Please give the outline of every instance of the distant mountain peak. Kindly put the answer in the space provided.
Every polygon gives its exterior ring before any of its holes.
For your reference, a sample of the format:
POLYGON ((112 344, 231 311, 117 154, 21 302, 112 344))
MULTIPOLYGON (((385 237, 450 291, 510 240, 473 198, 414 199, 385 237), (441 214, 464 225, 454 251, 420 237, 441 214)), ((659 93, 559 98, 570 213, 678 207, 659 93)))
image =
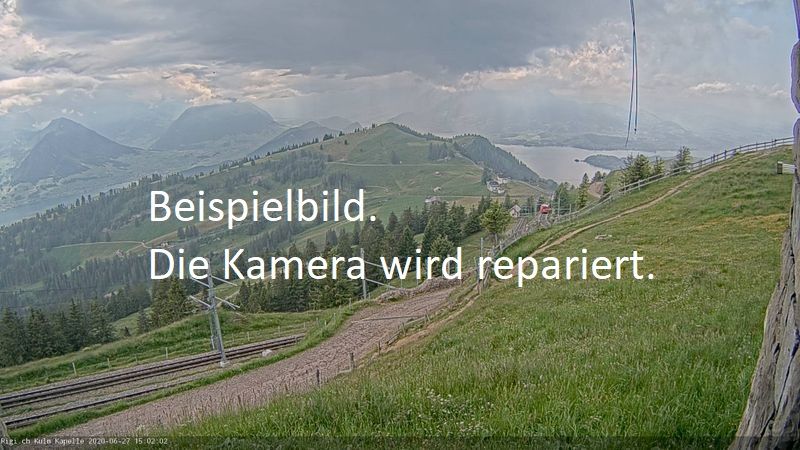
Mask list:
POLYGON ((320 128, 324 126, 315 121, 309 121, 295 128, 301 129, 320 128))
POLYGON ((275 136, 286 128, 276 122, 270 114, 252 103, 244 102, 231 102, 209 105, 199 106, 187 108, 168 128, 158 140, 153 144, 151 148, 164 149, 174 149, 200 147, 221 139, 232 137, 251 136, 258 136, 269 139, 275 136))
POLYGON ((89 129, 77 122, 68 118, 64 117, 59 117, 52 120, 41 132, 46 132, 58 130, 71 129, 84 129, 89 130, 89 129))
POLYGON ((363 128, 358 122, 352 121, 342 117, 338 116, 333 116, 326 118, 317 120, 316 123, 329 128, 346 132, 348 133, 353 131, 358 128, 363 128))
POLYGON ((47 178, 61 179, 87 170, 93 166, 99 166, 125 155, 137 152, 139 149, 119 144, 70 119, 61 117, 51 121, 45 128, 41 130, 35 144, 26 156, 12 171, 12 178, 16 183, 29 182, 34 183, 47 178))
POLYGON ((269 153, 274 152, 283 148, 308 143, 316 139, 321 139, 326 135, 334 135, 338 134, 338 130, 331 129, 313 121, 309 121, 304 124, 297 127, 291 128, 274 137, 251 153, 250 156, 263 156, 269 153))
POLYGON ((220 103, 189 107, 180 116, 212 112, 220 112, 244 114, 257 114, 262 116, 269 121, 274 121, 273 117, 266 111, 254 104, 249 102, 228 102, 224 103, 220 103))

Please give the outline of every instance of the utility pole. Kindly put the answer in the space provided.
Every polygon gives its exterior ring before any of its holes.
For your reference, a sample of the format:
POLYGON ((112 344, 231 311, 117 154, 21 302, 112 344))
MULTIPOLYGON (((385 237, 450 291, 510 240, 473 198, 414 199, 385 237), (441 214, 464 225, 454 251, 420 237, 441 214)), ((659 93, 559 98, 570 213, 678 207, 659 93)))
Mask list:
MULTIPOLYGON (((362 289, 363 299, 366 300, 368 296, 367 286, 366 279, 366 273, 364 273, 362 279, 362 289)), ((363 262, 365 260, 364 257, 364 251, 363 247, 361 248, 360 249, 360 256, 363 262)), ((366 271, 366 266, 365 269, 366 271)))
POLYGON ((209 312, 210 339, 211 351, 216 350, 216 332, 213 318, 209 312))
POLYGON ((227 363, 222 337, 221 329, 217 309, 217 300, 215 294, 213 276, 209 264, 208 287, 208 299, 213 323, 214 333, 217 348, 220 354, 220 367, 226 367, 227 363))
MULTIPOLYGON (((208 265, 209 269, 206 283, 199 279, 189 278, 193 281, 205 287, 208 293, 207 298, 199 298, 193 295, 189 295, 189 298, 201 305, 208 311, 211 336, 210 340, 212 349, 219 351, 220 357, 220 366, 225 367, 228 363, 225 352, 218 312, 218 303, 223 304, 235 310, 240 308, 226 299, 218 299, 215 294, 213 273, 211 267, 211 259, 208 257, 208 265)), ((235 286, 237 285, 223 279, 218 279, 223 282, 235 286)))

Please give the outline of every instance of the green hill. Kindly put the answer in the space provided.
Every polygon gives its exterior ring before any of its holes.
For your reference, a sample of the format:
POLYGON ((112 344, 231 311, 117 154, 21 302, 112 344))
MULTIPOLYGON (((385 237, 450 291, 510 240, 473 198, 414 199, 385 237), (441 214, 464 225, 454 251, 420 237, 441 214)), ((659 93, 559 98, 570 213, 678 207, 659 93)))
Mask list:
MULTIPOLYGON (((470 205, 489 193, 482 182, 483 165, 493 170, 508 172, 503 167, 504 155, 488 157, 501 149, 487 148, 477 157, 466 151, 462 154, 454 141, 417 133, 396 124, 386 124, 292 150, 276 153, 256 160, 246 159, 227 164, 209 174, 187 176, 177 175, 147 177, 127 188, 114 190, 94 198, 81 198, 74 205, 58 207, 21 222, 0 228, 0 285, 5 289, 0 295, 0 305, 20 310, 31 306, 54 307, 74 297, 100 297, 124 285, 133 285, 148 282, 148 248, 167 242, 185 247, 193 254, 204 255, 232 247, 247 247, 255 253, 287 246, 293 241, 303 243, 307 238, 323 239, 329 223, 300 227, 288 223, 247 225, 228 231, 222 223, 197 223, 190 237, 179 236, 179 230, 192 224, 173 221, 154 223, 149 220, 149 192, 154 189, 166 190, 172 198, 191 197, 203 189, 209 197, 250 197, 254 188, 266 193, 283 191, 288 188, 302 188, 313 193, 336 187, 352 192, 359 188, 366 189, 367 214, 376 214, 385 221, 393 210, 398 216, 404 208, 423 208, 427 197, 435 195, 446 201, 470 205), (452 157, 432 157, 432 145, 445 147, 452 157), (37 295, 39 288, 48 290, 48 296, 37 295)), ((524 182, 510 182, 507 192, 521 200, 549 189, 548 182, 535 182, 538 176, 525 167, 524 182)))
POLYGON ((775 161, 789 158, 789 150, 765 155, 744 155, 704 172, 668 179, 612 203, 592 216, 526 238, 508 251, 509 256, 526 255, 561 236, 567 238, 562 244, 545 246, 547 256, 576 255, 585 247, 593 254, 615 255, 637 250, 645 257, 644 269, 655 274, 654 281, 535 281, 519 290, 512 282, 493 284, 482 296, 466 304, 460 314, 434 328, 433 336, 421 338, 311 393, 281 398, 256 411, 208 420, 173 432, 184 436, 420 436, 483 437, 487 436, 565 438, 574 444, 624 446, 636 442, 649 446, 728 445, 744 408, 762 334, 764 310, 778 277, 780 241, 787 225, 791 179, 772 174, 775 161), (634 441, 631 437, 647 437, 652 441, 634 441))

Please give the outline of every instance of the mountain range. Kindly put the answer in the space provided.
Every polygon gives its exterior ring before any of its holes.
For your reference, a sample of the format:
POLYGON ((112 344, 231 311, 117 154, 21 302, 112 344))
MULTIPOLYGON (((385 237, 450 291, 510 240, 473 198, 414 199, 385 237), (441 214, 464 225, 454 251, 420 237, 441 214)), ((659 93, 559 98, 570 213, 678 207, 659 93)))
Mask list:
POLYGON ((7 138, 0 145, 0 214, 0 224, 23 218, 33 211, 43 209, 68 201, 81 194, 94 193, 120 186, 152 173, 175 173, 193 174, 215 170, 221 163, 270 153, 285 147, 290 147, 361 128, 358 122, 335 116, 293 127, 278 122, 267 112, 252 103, 231 102, 220 104, 187 108, 170 122, 164 122, 164 111, 149 115, 140 111, 129 122, 110 120, 98 124, 103 134, 71 119, 63 117, 55 119, 39 131, 18 130, 6 121, 0 121, 0 133, 7 138))
MULTIPOLYGON (((612 150, 626 148, 626 126, 629 111, 625 108, 601 103, 584 103, 553 95, 546 91, 536 92, 526 96, 512 95, 494 92, 476 91, 455 94, 430 102, 427 106, 391 117, 390 121, 406 124, 414 128, 444 135, 476 133, 489 137, 494 143, 536 146, 566 146, 594 150, 612 150)), ((683 145, 702 149, 729 143, 717 141, 712 142, 676 123, 643 111, 639 115, 638 132, 632 132, 628 148, 642 151, 673 150, 683 145)))
MULTIPOLYGON (((63 116, 54 120, 41 130, 5 146, 4 155, 15 161, 5 180, 11 184, 29 183, 34 184, 47 179, 58 181, 102 166, 106 171, 123 170, 137 162, 139 171, 179 171, 204 164, 213 167, 224 161, 265 154, 286 147, 321 139, 325 135, 337 135, 341 131, 352 131, 361 125, 338 116, 322 119, 328 126, 313 122, 290 128, 275 121, 269 113, 250 103, 229 103, 188 108, 176 118, 147 149, 121 144, 63 116), (133 161, 145 154, 145 161, 133 161), (183 158, 173 164, 176 155, 183 158)), ((109 126, 103 127, 117 136, 123 136, 135 132, 136 127, 109 126)))
POLYGON ((321 119, 314 121, 318 124, 328 128, 347 133, 352 132, 357 129, 363 128, 359 122, 349 120, 345 118, 338 116, 326 117, 328 118, 321 119))

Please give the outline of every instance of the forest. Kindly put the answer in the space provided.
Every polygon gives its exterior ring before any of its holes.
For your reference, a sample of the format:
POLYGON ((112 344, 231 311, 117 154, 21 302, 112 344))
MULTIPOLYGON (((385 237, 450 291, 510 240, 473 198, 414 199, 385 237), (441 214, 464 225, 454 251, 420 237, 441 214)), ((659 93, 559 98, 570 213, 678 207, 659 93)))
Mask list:
MULTIPOLYGON (((188 294, 197 294, 202 298, 207 294, 191 281, 172 278, 150 284, 146 274, 139 282, 99 298, 84 303, 78 295, 64 307, 48 309, 30 308, 25 315, 7 307, 3 309, 0 336, 0 348, 8 349, 0 358, 0 368, 28 361, 68 353, 89 346, 108 342, 169 324, 197 311, 197 306, 188 299, 188 294), (112 321, 138 312, 137 329, 123 329, 120 335, 113 331, 112 321)), ((484 196, 479 203, 468 210, 461 206, 444 202, 415 209, 407 208, 398 215, 391 212, 385 225, 380 219, 373 222, 354 223, 351 229, 342 226, 338 231, 331 228, 325 233, 324 244, 321 249, 313 240, 307 240, 302 248, 295 243, 284 249, 278 243, 283 241, 276 237, 274 243, 267 239, 257 246, 251 245, 250 251, 270 261, 272 257, 298 257, 305 261, 317 257, 330 258, 336 256, 348 259, 363 249, 365 260, 376 262, 382 257, 406 257, 415 255, 416 248, 420 248, 423 256, 447 257, 464 238, 481 230, 481 218, 492 206, 492 200, 484 196), (421 234, 420 243, 414 238, 421 234)), ((239 286, 237 301, 245 312, 293 312, 334 307, 347 303, 362 295, 360 281, 345 277, 320 279, 278 276, 266 282, 243 281, 239 286)), ((107 260, 90 260, 86 268, 61 279, 66 283, 88 281, 78 275, 102 273, 109 277, 113 271, 107 260)), ((378 267, 367 266, 367 278, 387 282, 384 272, 378 267)), ((137 267, 146 273, 149 269, 146 255, 139 255, 137 267)), ((216 266, 215 276, 225 275, 220 266, 216 266)), ((369 284, 368 290, 379 288, 377 284, 369 284)), ((268 267, 270 271, 281 270, 277 267, 268 267)))

